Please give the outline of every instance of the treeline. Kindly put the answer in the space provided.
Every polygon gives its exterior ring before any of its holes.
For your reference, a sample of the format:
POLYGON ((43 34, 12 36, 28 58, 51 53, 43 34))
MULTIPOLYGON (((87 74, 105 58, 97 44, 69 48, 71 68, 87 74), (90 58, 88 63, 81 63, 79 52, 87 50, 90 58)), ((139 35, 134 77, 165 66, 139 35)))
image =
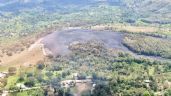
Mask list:
POLYGON ((161 57, 170 59, 171 57, 171 41, 170 39, 158 38, 153 37, 149 36, 147 36, 136 34, 127 34, 124 38, 123 43, 127 48, 139 54, 141 54, 151 56, 159 56, 161 57))
POLYGON ((159 20, 161 21, 157 20, 159 21, 156 20, 156 21, 149 20, 141 19, 142 22, 152 24, 156 23, 159 24, 171 24, 171 21, 167 20, 169 21, 165 21, 159 20))

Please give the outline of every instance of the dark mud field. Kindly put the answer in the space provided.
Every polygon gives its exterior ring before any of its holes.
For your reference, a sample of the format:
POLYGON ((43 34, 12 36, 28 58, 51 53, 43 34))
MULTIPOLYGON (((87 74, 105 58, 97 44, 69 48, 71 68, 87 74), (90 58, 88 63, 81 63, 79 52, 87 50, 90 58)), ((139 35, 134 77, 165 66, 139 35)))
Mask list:
POLYGON ((124 34, 127 34, 125 33, 120 32, 106 31, 97 31, 89 30, 77 29, 74 29, 70 30, 66 30, 54 32, 44 37, 43 37, 41 42, 43 43, 45 48, 49 49, 53 54, 54 56, 59 55, 65 55, 69 53, 70 51, 68 47, 71 44, 75 42, 81 42, 79 43, 85 42, 91 40, 96 40, 101 42, 104 43, 107 48, 112 48, 119 49, 121 50, 129 53, 136 58, 143 58, 157 60, 168 61, 168 60, 163 58, 152 56, 140 55, 135 53, 131 51, 126 47, 122 44, 122 42, 124 38, 124 34))
POLYGON ((69 52, 68 46, 74 42, 85 42, 91 40, 96 40, 101 42, 104 43, 107 48, 115 48, 127 51, 127 48, 122 45, 123 35, 123 33, 107 31, 100 31, 84 30, 79 29, 75 30, 67 30, 58 32, 54 32, 48 35, 43 38, 42 42, 45 46, 47 48, 55 55, 60 54, 65 54, 69 52))

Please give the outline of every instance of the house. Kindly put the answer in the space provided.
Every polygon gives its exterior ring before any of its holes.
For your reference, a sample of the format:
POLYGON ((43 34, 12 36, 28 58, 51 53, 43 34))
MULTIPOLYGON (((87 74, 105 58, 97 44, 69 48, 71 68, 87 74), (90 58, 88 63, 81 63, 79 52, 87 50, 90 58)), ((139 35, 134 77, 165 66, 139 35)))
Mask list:
POLYGON ((75 83, 77 83, 73 80, 64 80, 66 81, 61 81, 61 87, 67 88, 75 86, 75 83))
POLYGON ((152 81, 148 80, 144 80, 145 83, 150 83, 152 81))
POLYGON ((94 78, 91 76, 87 76, 86 79, 88 80, 92 80, 94 78))
POLYGON ((27 88, 24 84, 20 83, 19 82, 16 86, 21 89, 27 89, 27 88))
POLYGON ((73 75, 73 79, 76 80, 78 80, 78 73, 74 73, 73 75))
POLYGON ((0 78, 4 78, 7 77, 8 73, 6 72, 0 72, 0 78))
POLYGON ((144 80, 144 83, 146 83, 146 87, 149 88, 150 87, 149 84, 151 81, 149 80, 144 80))

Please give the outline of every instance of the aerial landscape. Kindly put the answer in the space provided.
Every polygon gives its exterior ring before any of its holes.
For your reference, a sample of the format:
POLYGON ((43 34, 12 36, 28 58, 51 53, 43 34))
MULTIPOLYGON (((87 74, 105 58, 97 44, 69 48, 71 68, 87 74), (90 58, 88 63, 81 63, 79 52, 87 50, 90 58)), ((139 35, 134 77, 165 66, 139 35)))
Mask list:
POLYGON ((171 0, 0 0, 0 96, 171 96, 171 0))

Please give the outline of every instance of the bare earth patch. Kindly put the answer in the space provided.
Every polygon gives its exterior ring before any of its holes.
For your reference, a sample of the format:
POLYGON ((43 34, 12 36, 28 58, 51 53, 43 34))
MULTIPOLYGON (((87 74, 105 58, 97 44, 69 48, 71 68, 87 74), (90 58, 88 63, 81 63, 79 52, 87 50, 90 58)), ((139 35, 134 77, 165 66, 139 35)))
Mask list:
POLYGON ((30 65, 34 65, 40 60, 44 60, 44 56, 42 50, 42 46, 41 46, 37 44, 38 45, 34 45, 34 47, 29 50, 27 49, 21 52, 22 53, 14 54, 11 56, 4 55, 3 57, 0 57, 2 67, 5 66, 3 67, 18 66, 26 66, 26 67, 30 65))
POLYGON ((77 83, 76 86, 77 94, 74 95, 79 96, 81 96, 82 92, 86 91, 91 89, 91 84, 89 83, 77 83))

